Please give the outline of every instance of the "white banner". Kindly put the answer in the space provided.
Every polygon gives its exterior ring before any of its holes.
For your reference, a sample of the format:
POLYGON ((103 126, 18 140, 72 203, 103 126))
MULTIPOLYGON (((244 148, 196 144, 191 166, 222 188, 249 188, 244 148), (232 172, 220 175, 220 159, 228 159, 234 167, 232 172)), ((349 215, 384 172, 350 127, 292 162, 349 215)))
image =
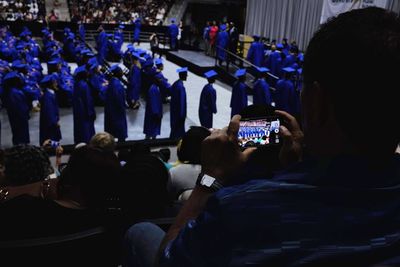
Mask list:
POLYGON ((340 15, 338 14, 343 13, 354 9, 367 8, 365 7, 375 6, 385 8, 387 7, 387 0, 324 0, 322 11, 321 19, 320 22, 321 24, 326 22, 329 17, 340 15))

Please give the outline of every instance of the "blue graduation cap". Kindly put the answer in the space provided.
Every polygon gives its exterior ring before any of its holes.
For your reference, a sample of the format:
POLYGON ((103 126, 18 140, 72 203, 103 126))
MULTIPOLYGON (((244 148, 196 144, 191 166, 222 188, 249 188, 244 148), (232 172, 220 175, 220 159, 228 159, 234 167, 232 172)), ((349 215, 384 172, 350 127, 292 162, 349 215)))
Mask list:
POLYGON ((218 75, 218 73, 213 70, 211 70, 205 73, 204 74, 205 77, 207 78, 211 78, 218 75))
POLYGON ((300 74, 301 76, 302 72, 302 68, 298 68, 300 69, 297 69, 298 74, 300 74))
POLYGON ((9 80, 14 78, 18 78, 21 79, 21 77, 18 72, 14 71, 8 73, 4 76, 3 81, 9 80))
POLYGON ((275 46, 279 49, 283 49, 284 48, 283 44, 280 43, 275 46))
POLYGON ((268 68, 263 67, 259 67, 258 69, 257 67, 258 72, 262 73, 266 73, 270 71, 268 68))
POLYGON ((161 58, 157 58, 157 60, 156 58, 154 62, 155 64, 156 65, 162 65, 163 64, 163 60, 161 58))
POLYGON ((290 67, 286 67, 281 69, 286 73, 292 73, 296 71, 294 68, 290 67))
POLYGON ((139 48, 137 51, 138 54, 142 56, 143 55, 147 53, 147 51, 139 48))
POLYGON ((120 66, 118 65, 120 64, 113 64, 115 65, 111 66, 109 70, 111 71, 109 72, 116 72, 117 70, 121 70, 120 66))
POLYGON ((98 67, 100 65, 96 62, 92 64, 90 64, 90 68, 88 69, 92 70, 98 67))
POLYGON ((188 70, 188 68, 186 67, 182 67, 184 68, 179 68, 175 71, 178 73, 187 72, 188 70))
POLYGON ((64 29, 64 33, 65 31, 66 33, 71 31, 71 29, 67 27, 65 27, 64 29))
POLYGON ((220 26, 220 30, 223 31, 227 30, 226 29, 226 24, 221 24, 220 26))
POLYGON ((240 77, 246 75, 246 69, 240 69, 236 71, 235 74, 236 77, 240 77))
POLYGON ((12 63, 12 68, 20 70, 28 68, 26 67, 28 66, 20 61, 21 60, 17 60, 12 63))
POLYGON ((91 50, 87 49, 83 49, 80 51, 80 55, 81 53, 83 55, 91 52, 91 50))
POLYGON ((125 27, 125 26, 121 24, 117 27, 120 29, 124 29, 125 27))
POLYGON ((134 21, 136 22, 140 22, 141 20, 142 19, 138 18, 134 21))
POLYGON ((70 40, 75 38, 75 35, 73 33, 69 33, 67 37, 67 40, 70 40))
POLYGON ((175 23, 176 21, 175 17, 174 19, 173 17, 171 20, 171 23, 175 23))
POLYGON ((253 39, 258 40, 260 39, 260 36, 258 35, 253 35, 253 37, 252 35, 253 39))
POLYGON ((40 82, 41 84, 48 83, 48 82, 56 80, 57 76, 56 76, 52 74, 48 75, 46 75, 40 82))
POLYGON ((78 74, 86 72, 86 68, 85 65, 83 65, 75 69, 74 74, 74 76, 78 75, 78 74))
POLYGON ((150 60, 146 60, 143 64, 144 67, 153 66, 154 63, 152 59, 148 59, 150 60))
POLYGON ((22 44, 20 44, 16 46, 17 51, 18 50, 21 50, 25 48, 26 47, 22 44))
POLYGON ((139 59, 140 59, 140 55, 138 53, 134 52, 133 51, 132 55, 134 58, 139 59))
POLYGON ((89 59, 88 62, 89 65, 98 64, 97 58, 95 57, 93 57, 89 59))
POLYGON ((60 60, 56 59, 49 61, 47 63, 48 66, 53 66, 61 63, 60 60))

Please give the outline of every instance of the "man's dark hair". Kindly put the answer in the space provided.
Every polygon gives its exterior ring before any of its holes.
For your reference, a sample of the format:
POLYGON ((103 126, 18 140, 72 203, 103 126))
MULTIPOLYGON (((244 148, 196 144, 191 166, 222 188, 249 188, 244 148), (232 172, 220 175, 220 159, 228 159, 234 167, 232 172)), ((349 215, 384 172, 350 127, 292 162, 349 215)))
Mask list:
POLYGON ((186 162, 192 164, 201 164, 201 149, 203 140, 208 137, 211 133, 209 130, 203 127, 191 127, 185 134, 182 139, 181 144, 177 151, 178 159, 182 162, 186 162))
POLYGON ((398 106, 399 93, 400 39, 400 20, 397 14, 374 7, 344 13, 322 25, 320 29, 316 32, 310 43, 306 52, 303 72, 304 76, 305 88, 312 88, 313 82, 318 82, 332 99, 336 118, 340 126, 351 142, 357 147, 363 149, 367 148, 369 152, 376 152, 393 153, 399 142, 400 130, 398 106))

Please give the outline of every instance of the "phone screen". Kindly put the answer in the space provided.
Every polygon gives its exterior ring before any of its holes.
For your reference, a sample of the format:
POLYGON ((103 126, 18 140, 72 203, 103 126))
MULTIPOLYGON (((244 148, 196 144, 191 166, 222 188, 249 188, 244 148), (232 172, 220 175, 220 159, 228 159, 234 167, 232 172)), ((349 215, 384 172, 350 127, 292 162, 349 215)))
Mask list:
POLYGON ((278 117, 265 117, 263 118, 259 118, 245 119, 240 121, 240 126, 238 136, 239 145, 244 148, 249 147, 254 147, 270 145, 279 145, 281 141, 280 142, 279 131, 280 121, 278 117))

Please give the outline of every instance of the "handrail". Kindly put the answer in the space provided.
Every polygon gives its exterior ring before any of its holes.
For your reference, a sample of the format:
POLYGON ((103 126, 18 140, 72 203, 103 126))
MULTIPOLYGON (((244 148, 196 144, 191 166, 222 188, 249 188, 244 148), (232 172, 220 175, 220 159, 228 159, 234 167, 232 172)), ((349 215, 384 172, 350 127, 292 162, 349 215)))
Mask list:
MULTIPOLYGON (((252 67, 256 69, 259 67, 253 64, 247 60, 231 52, 220 46, 216 46, 216 48, 221 49, 230 55, 231 55, 242 62, 246 63, 246 64, 251 66, 252 67)), ((276 80, 280 80, 278 79, 280 78, 274 75, 269 72, 266 73, 272 78, 276 80)), ((218 59, 217 52, 215 58, 216 58, 216 62, 218 59)), ((229 63, 229 56, 227 62, 228 62, 227 67, 228 69, 229 63)))

